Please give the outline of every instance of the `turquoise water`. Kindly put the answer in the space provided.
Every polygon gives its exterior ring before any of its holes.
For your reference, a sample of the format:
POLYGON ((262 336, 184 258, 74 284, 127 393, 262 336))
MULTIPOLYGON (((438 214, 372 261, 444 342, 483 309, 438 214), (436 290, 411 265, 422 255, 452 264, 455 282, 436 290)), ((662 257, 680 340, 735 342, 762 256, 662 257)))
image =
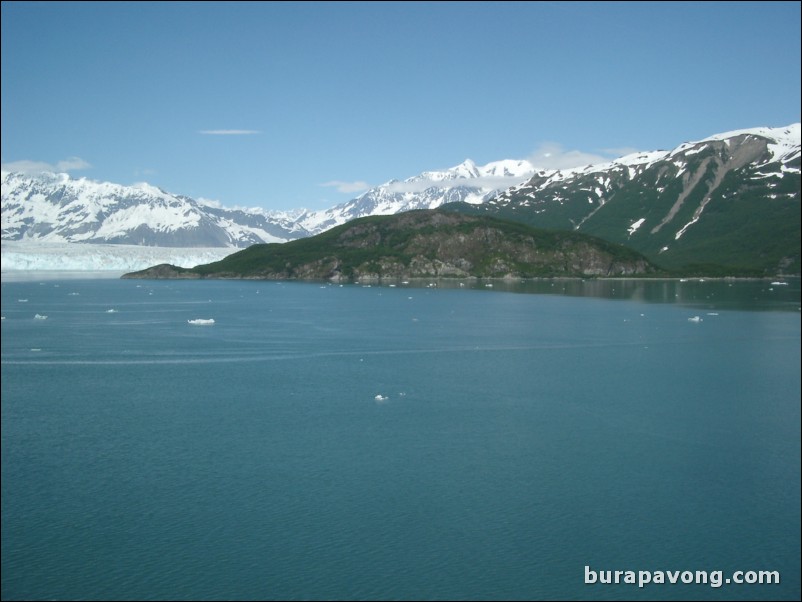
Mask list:
POLYGON ((799 280, 782 287, 763 282, 539 282, 456 288, 331 286, 299 283, 76 280, 2 282, 2 598, 16 599, 800 599, 800 337, 799 280), (781 585, 585 585, 585 565, 594 570, 637 570, 779 571, 781 585), (212 326, 189 325, 193 319, 215 319, 212 326))

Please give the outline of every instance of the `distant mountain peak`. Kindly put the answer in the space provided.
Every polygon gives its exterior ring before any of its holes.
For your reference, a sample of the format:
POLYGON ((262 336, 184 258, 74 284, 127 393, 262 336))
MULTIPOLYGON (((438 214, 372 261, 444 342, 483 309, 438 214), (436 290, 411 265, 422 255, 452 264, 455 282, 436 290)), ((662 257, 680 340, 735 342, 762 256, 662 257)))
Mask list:
POLYGON ((482 203, 501 191, 527 180, 534 170, 529 162, 509 160, 495 162, 479 167, 472 159, 467 159, 458 165, 444 170, 428 171, 401 181, 395 179, 373 188, 347 202, 328 209, 307 214, 299 223, 311 233, 318 233, 356 218, 372 215, 388 215, 416 209, 434 209, 451 202, 482 203))

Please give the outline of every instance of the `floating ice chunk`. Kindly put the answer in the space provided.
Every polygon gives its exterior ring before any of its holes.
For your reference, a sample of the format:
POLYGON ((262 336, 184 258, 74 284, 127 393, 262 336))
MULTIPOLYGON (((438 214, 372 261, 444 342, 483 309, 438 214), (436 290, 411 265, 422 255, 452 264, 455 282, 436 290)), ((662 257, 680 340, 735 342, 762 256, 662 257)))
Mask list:
POLYGON ((215 321, 214 319, 195 319, 191 320, 186 321, 192 325, 212 325, 216 322, 215 321))
POLYGON ((640 227, 645 221, 645 218, 642 218, 632 223, 628 229, 628 233, 631 237, 640 227))

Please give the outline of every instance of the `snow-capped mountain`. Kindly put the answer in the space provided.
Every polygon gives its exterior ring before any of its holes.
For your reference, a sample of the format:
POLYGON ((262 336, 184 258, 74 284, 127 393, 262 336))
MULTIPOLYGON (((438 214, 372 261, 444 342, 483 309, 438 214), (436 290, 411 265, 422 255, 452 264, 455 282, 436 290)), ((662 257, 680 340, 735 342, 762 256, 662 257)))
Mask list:
POLYGON ((498 192, 525 181, 534 173, 535 169, 530 162, 509 160, 493 162, 480 167, 469 159, 461 164, 443 171, 428 171, 403 181, 393 180, 371 189, 352 200, 329 209, 301 215, 298 222, 303 228, 315 234, 360 217, 375 215, 388 215, 416 209, 433 209, 447 203, 458 202, 480 204, 495 196, 498 192))
MULTIPOLYGON (((665 267, 704 263, 751 269, 799 272, 800 224, 800 123, 781 128, 753 128, 714 135, 699 141, 684 143, 672 150, 635 153, 607 163, 562 170, 537 170, 530 162, 507 160, 480 166, 469 160, 450 169, 426 172, 402 181, 392 180, 330 210, 283 213, 225 208, 167 192, 147 184, 127 186, 49 174, 34 177, 15 173, 2 173, 2 240, 42 243, 106 243, 168 247, 220 247, 233 249, 263 242, 283 242, 316 234, 359 217, 392 214, 415 209, 432 209, 451 202, 457 211, 488 212, 545 228, 578 230, 633 247, 665 267)), ((4 246, 4 266, 12 265, 4 246)), ((29 252, 26 247, 26 265, 33 265, 29 252)))
POLYGON ((262 242, 284 242, 309 235, 288 214, 270 213, 257 209, 247 211, 215 207, 184 196, 172 194, 147 184, 129 186, 71 178, 65 174, 42 174, 35 176, 2 172, 2 240, 35 241, 45 243, 95 243, 173 247, 224 247, 239 248, 262 242))
POLYGON ((449 170, 425 172, 402 182, 394 180, 368 191, 348 202, 324 211, 287 213, 232 209, 203 203, 186 196, 173 194, 147 184, 129 186, 71 178, 65 174, 42 174, 34 176, 6 172, 2 173, 2 239, 55 243, 72 242, 177 247, 244 247, 254 243, 283 242, 315 234, 355 218, 370 215, 391 214, 414 209, 435 208, 445 203, 459 201, 482 203, 499 191, 526 180, 535 170, 527 161, 500 161, 481 167, 467 161, 449 170))
POLYGON ((401 182, 395 180, 373 189, 353 200, 325 211, 266 212, 259 209, 243 210, 226 208, 168 192, 147 184, 129 186, 71 178, 65 174, 42 174, 35 176, 4 172, 2 176, 2 212, 3 270, 110 270, 133 271, 164 262, 185 267, 218 260, 236 249, 256 243, 283 242, 312 235, 360 216, 396 213, 412 209, 437 207, 452 201, 481 202, 513 184, 523 182, 534 170, 526 161, 501 161, 479 167, 469 160, 451 169, 427 172, 401 182))
POLYGON ((630 154, 608 163, 566 170, 538 171, 526 183, 510 188, 476 209, 545 228, 577 230, 632 247, 663 266, 672 267, 704 263, 762 271, 799 271, 800 237, 800 127, 798 123, 782 128, 754 128, 718 134, 696 142, 687 142, 672 150, 630 154))

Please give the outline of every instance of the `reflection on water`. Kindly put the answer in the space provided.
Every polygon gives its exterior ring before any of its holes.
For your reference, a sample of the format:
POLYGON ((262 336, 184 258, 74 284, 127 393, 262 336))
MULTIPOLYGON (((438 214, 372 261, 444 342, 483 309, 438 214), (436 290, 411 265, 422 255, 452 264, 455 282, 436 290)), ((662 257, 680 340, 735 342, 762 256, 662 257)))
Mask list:
MULTIPOLYGON (((387 286, 417 288, 456 288, 518 293, 560 295, 626 300, 649 303, 673 303, 710 311, 718 309, 745 310, 801 311, 800 278, 768 279, 566 279, 507 280, 503 279, 448 279, 420 279, 401 282, 393 280, 381 282, 367 281, 360 286, 387 286)), ((11 271, 2 273, 2 282, 38 282, 58 280, 114 279, 120 278, 121 273, 112 271, 91 272, 11 271)))
POLYGON ((774 280, 762 279, 749 280, 745 279, 597 279, 487 280, 467 280, 445 279, 429 281, 411 281, 407 286, 478 289, 518 293, 547 294, 626 300, 649 303, 674 303, 711 311, 719 309, 800 311, 800 278, 782 279, 783 285, 774 280))

